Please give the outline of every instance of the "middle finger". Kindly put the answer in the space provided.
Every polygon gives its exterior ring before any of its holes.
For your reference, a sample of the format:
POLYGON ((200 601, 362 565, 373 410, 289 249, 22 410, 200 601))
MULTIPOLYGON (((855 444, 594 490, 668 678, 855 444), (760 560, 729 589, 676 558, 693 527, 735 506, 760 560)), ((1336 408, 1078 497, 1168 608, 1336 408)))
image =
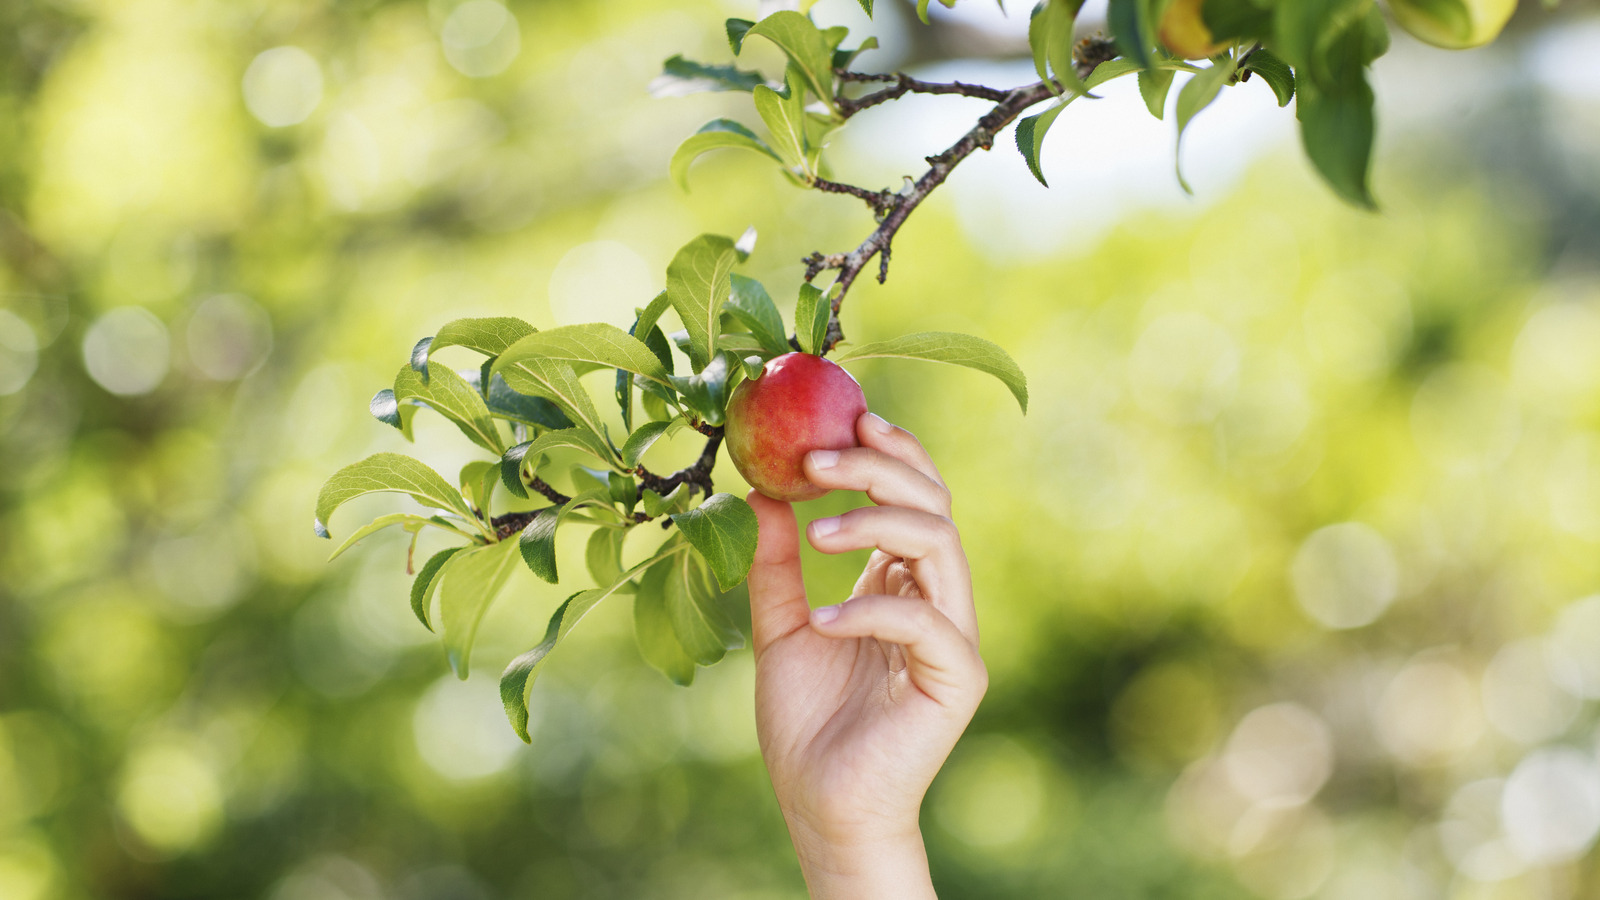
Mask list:
POLYGON ((808 541, 819 551, 832 554, 871 547, 904 560, 922 595, 959 626, 970 640, 976 641, 976 619, 971 596, 971 580, 957 530, 949 518, 902 507, 867 507, 850 511, 840 516, 814 520, 807 528, 808 541))
POLYGON ((819 450, 808 453, 803 462, 806 477, 819 487, 863 491, 878 506, 906 507, 945 517, 951 515, 951 495, 945 487, 902 460, 870 447, 857 447, 843 450, 819 450))

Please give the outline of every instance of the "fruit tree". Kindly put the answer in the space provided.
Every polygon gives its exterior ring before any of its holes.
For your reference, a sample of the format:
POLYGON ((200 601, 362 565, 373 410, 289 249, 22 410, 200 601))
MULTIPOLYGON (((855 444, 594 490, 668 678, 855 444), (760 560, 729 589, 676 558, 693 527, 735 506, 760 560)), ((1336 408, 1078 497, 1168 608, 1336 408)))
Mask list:
MULTIPOLYGON (((838 364, 876 356, 935 361, 976 369, 999 378, 1026 412, 1027 380, 1005 351, 979 336, 919 332, 849 344, 841 319, 850 290, 863 271, 887 279, 894 239, 911 214, 975 152, 990 149, 1012 124, 1020 161, 1044 185, 1039 149, 1062 113, 1112 79, 1134 77, 1150 113, 1161 119, 1172 105, 1177 141, 1224 89, 1271 90, 1281 108, 1293 104, 1306 156, 1331 190, 1352 205, 1375 208, 1370 182, 1375 121, 1369 67, 1390 45, 1389 20, 1376 0, 1109 0, 1104 30, 1086 34, 1077 20, 1083 0, 1044 0, 1031 10, 1028 34, 1037 81, 1015 87, 931 82, 870 66, 874 38, 851 45, 846 28, 816 26, 804 0, 796 8, 721 23, 733 61, 669 58, 652 88, 660 96, 702 91, 746 92, 762 134, 744 122, 719 117, 687 137, 664 164, 682 185, 699 156, 723 148, 759 154, 796 187, 849 196, 869 207, 874 227, 853 249, 809 254, 792 321, 786 325, 765 286, 735 270, 755 250, 756 236, 699 235, 680 248, 664 274, 664 291, 642 303, 629 331, 601 322, 538 330, 516 318, 457 319, 417 343, 393 381, 370 401, 372 414, 410 438, 418 409, 445 417, 484 453, 449 480, 415 458, 386 451, 347 466, 329 479, 316 501, 316 530, 329 537, 331 515, 346 501, 378 490, 409 494, 425 511, 387 514, 349 534, 334 556, 381 528, 438 529, 460 540, 417 566, 410 603, 424 626, 440 629, 450 666, 465 679, 478 625, 518 564, 550 583, 575 576, 558 570, 555 538, 559 529, 588 528, 585 586, 554 610, 542 641, 512 661, 500 678, 502 699, 513 727, 525 740, 530 690, 548 656, 591 609, 612 598, 631 597, 640 655, 682 685, 743 642, 723 600, 747 575, 756 546, 756 516, 742 498, 715 491, 714 470, 724 441, 751 486, 778 498, 803 499, 818 495, 797 469, 806 449, 850 445, 854 418, 866 408, 858 385, 838 364), (993 104, 959 140, 926 156, 927 168, 896 190, 859 187, 831 169, 825 154, 830 135, 854 118, 909 94, 962 95, 993 104), (684 428, 704 434, 704 449, 692 465, 667 473, 651 468, 651 445, 684 428), (750 42, 769 42, 783 52, 783 72, 756 72, 735 62, 750 42), (476 352, 474 365, 459 370, 436 359, 445 350, 476 352), (601 378, 614 405, 595 400, 601 378)), ((1492 40, 1513 12, 1513 0, 1390 0, 1387 11, 1402 28, 1439 47, 1470 47, 1492 40)), ((917 0, 917 14, 927 22, 929 0, 917 0)))

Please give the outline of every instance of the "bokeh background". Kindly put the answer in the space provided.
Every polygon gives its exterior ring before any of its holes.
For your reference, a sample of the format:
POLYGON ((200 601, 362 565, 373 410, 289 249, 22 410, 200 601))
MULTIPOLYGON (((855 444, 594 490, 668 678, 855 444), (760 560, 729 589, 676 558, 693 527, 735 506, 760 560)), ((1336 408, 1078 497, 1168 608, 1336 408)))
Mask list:
MULTIPOLYGON (((532 747, 517 742, 499 710, 495 672, 536 639, 566 591, 519 572, 491 615, 470 681, 450 677, 439 644, 410 616, 402 536, 377 536, 332 564, 311 528, 313 497, 327 474, 371 451, 399 449, 450 473, 473 454, 449 425, 422 416, 415 448, 365 412, 417 339, 459 315, 518 315, 540 326, 598 319, 623 325, 659 289, 672 251, 701 231, 762 233, 748 269, 791 305, 806 252, 851 247, 872 227, 859 203, 798 191, 753 157, 707 156, 684 194, 664 178, 671 148, 709 117, 755 118, 735 94, 652 97, 647 88, 667 55, 726 61, 721 19, 758 13, 753 3, 506 0, 12 0, 0 5, 0 897, 323 900, 804 896, 754 741, 747 651, 675 689, 637 657, 626 603, 599 610, 551 660, 533 695, 532 747)), ((1529 2, 1493 48, 1448 54, 1400 37, 1376 71, 1381 108, 1378 216, 1340 207, 1301 160, 1291 117, 1260 83, 1227 92, 1185 138, 1193 199, 1172 178, 1172 125, 1149 118, 1128 82, 1068 111, 1046 144, 1048 191, 1033 182, 1008 139, 965 164, 900 235, 889 284, 855 289, 843 325, 856 341, 933 328, 974 332, 1008 347, 1032 379, 1026 418, 992 379, 940 366, 874 360, 854 367, 876 409, 920 434, 952 484, 978 588, 991 693, 930 795, 923 822, 944 897, 1429 898, 1600 897, 1600 410, 1600 23, 1591 4, 1551 12, 1529 2)), ((852 0, 822 0, 815 14, 885 43, 860 64, 1005 85, 1028 82, 1023 10, 970 0, 925 30, 889 0, 869 24, 852 0)), ((892 186, 966 129, 984 106, 961 98, 912 98, 859 117, 830 152, 839 179, 892 186)), ((841 600, 861 559, 806 557, 813 603, 841 600)), ((665 467, 697 452, 684 438, 657 451, 665 467)), ((834 496, 802 508, 816 517, 862 501, 834 496)), ((336 537, 363 521, 354 508, 334 517, 336 537)), ((583 572, 575 532, 564 570, 583 572)))

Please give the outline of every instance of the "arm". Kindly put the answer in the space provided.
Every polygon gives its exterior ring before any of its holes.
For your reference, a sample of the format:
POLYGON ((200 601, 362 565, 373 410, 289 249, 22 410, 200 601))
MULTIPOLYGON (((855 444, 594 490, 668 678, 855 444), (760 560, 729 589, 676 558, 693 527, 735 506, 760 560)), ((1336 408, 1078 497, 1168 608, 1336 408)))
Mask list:
POLYGON ((857 423, 859 449, 814 452, 806 459, 806 475, 819 486, 865 491, 876 505, 812 523, 806 537, 816 549, 831 554, 872 547, 874 552, 847 603, 810 610, 803 590, 795 519, 789 505, 752 493, 749 500, 760 518, 760 542, 750 580, 756 675, 757 728, 762 752, 813 898, 934 897, 917 817, 927 788, 970 720, 987 686, 987 676, 979 654, 969 571, 950 512, 950 496, 927 454, 911 434, 867 413, 857 423))

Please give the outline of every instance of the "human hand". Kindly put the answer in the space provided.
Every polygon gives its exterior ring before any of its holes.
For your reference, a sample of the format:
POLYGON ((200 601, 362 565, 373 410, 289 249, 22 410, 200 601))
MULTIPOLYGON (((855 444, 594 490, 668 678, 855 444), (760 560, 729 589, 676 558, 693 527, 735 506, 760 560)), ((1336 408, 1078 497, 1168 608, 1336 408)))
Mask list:
POLYGON ((878 505, 811 522, 806 537, 817 550, 828 553, 875 548, 847 603, 809 610, 802 581, 796 524, 791 506, 753 492, 748 497, 759 518, 761 538, 749 579, 756 672, 756 716, 760 747, 813 897, 933 897, 918 821, 921 802, 931 782, 971 718, 988 685, 979 650, 969 568, 950 514, 950 495, 927 454, 912 435, 869 413, 855 423, 861 448, 808 453, 803 469, 818 486, 864 491, 878 505))

